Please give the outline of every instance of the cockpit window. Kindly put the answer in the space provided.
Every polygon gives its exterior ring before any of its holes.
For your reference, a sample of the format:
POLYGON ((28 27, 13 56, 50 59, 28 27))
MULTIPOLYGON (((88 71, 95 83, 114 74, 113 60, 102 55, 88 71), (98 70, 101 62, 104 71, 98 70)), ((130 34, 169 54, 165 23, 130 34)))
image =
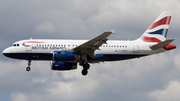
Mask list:
POLYGON ((15 46, 15 47, 20 45, 18 44, 14 44, 11 46, 15 46))

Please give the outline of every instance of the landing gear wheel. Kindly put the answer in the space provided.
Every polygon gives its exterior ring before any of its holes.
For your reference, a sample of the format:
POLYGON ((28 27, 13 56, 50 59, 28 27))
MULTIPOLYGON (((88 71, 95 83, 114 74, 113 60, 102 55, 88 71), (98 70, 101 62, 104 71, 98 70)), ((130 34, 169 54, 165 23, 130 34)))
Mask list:
POLYGON ((32 69, 29 67, 27 67, 26 70, 29 71, 32 69))
POLYGON ((82 75, 85 76, 88 74, 88 70, 90 67, 90 66, 87 61, 83 60, 80 61, 82 62, 78 63, 82 66, 83 66, 82 75))
POLYGON ((31 60, 28 60, 28 68, 27 66, 26 70, 29 71, 31 70, 30 66, 31 64, 31 60))
POLYGON ((82 75, 85 76, 86 76, 88 72, 87 69, 83 69, 82 71, 82 75))
POLYGON ((91 66, 87 63, 85 63, 83 67, 88 70, 90 67, 91 66))

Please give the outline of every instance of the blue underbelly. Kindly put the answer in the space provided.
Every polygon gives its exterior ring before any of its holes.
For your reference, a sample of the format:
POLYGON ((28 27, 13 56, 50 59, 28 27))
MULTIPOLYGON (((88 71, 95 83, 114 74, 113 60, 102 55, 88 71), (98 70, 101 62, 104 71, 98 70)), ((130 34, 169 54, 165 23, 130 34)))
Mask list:
POLYGON ((106 58, 107 57, 109 58, 105 61, 113 61, 124 60, 129 59, 138 58, 143 56, 147 56, 144 54, 105 54, 106 58))
POLYGON ((5 53, 4 55, 8 57, 16 59, 29 60, 52 60, 53 56, 53 54, 51 53, 5 53))
MULTIPOLYGON (((5 53, 4 55, 8 57, 16 59, 29 60, 53 60, 53 54, 51 53, 5 53)), ((113 61, 124 60, 129 59, 136 58, 144 56, 147 56, 143 54, 102 54, 104 55, 100 54, 96 54, 93 59, 89 57, 88 56, 88 60, 93 61, 101 60, 106 61, 113 61)))

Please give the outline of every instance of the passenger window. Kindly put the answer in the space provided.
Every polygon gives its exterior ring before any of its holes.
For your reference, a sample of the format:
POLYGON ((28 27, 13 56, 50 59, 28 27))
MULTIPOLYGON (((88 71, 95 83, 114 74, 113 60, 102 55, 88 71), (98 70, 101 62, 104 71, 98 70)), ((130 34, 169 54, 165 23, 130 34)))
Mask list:
POLYGON ((19 44, 16 45, 19 46, 19 44))

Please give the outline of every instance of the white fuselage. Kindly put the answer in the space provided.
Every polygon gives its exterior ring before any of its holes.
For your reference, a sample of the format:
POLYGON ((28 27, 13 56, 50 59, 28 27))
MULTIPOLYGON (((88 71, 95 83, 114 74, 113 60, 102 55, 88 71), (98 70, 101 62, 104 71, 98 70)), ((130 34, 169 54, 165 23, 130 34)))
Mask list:
MULTIPOLYGON (((52 53, 55 51, 67 51, 71 50, 76 47, 88 41, 89 40, 58 40, 38 39, 33 39, 31 40, 24 40, 15 42, 11 47, 9 47, 3 51, 3 54, 7 54, 5 55, 12 58, 20 59, 24 59, 29 60, 29 59, 34 60, 52 60, 52 53)), ((112 61, 123 60, 128 59, 135 58, 152 54, 161 52, 166 50, 162 48, 157 50, 152 50, 148 47, 155 44, 158 44, 156 43, 150 43, 144 42, 138 39, 139 40, 131 41, 125 41, 111 40, 107 41, 107 43, 99 47, 99 49, 94 52, 95 56, 97 54, 102 54, 107 56, 109 58, 104 61, 112 61)))

